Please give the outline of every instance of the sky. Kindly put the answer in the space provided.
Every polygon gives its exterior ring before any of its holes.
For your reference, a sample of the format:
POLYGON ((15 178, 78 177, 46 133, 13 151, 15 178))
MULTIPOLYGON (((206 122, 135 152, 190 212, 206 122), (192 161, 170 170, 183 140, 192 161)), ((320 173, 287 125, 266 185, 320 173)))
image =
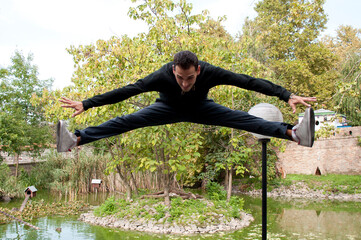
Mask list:
MULTIPOLYGON (((147 26, 141 21, 135 21, 129 18, 127 14, 129 8, 132 4, 130 0, 8 0, 0 0, 0 67, 4 68, 11 65, 11 58, 17 50, 25 56, 32 52, 34 59, 32 63, 38 66, 39 79, 54 79, 53 89, 60 89, 71 84, 71 77, 74 70, 74 65, 71 55, 65 50, 72 45, 76 46, 94 43, 99 39, 107 40, 112 36, 121 36, 125 34, 132 37, 138 33, 147 31, 147 26)), ((213 18, 226 15, 227 19, 224 23, 226 30, 235 36, 241 29, 246 17, 253 18, 257 15, 253 8, 258 0, 186 0, 193 5, 193 14, 199 13, 207 8, 213 18)), ((350 25, 356 28, 361 28, 361 17, 359 13, 361 6, 361 0, 326 0, 324 8, 328 18, 327 30, 322 34, 334 36, 337 28, 341 25, 350 25)))

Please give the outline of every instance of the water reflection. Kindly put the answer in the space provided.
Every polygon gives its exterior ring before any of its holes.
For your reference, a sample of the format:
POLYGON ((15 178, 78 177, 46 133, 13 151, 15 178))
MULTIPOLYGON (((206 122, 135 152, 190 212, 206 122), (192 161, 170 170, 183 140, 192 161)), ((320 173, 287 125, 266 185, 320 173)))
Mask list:
POLYGON ((310 232, 320 233, 324 235, 337 236, 341 232, 346 234, 355 236, 360 235, 361 227, 361 217, 360 213, 356 212, 340 212, 324 211, 308 210, 288 209, 284 209, 278 220, 277 220, 279 224, 283 229, 287 229, 288 232, 304 235, 310 232))
MULTIPOLYGON (((274 199, 268 198, 268 239, 316 239, 349 240, 356 239, 361 240, 361 202, 345 202, 322 200, 317 201, 297 199, 274 199)), ((261 233, 256 231, 261 230, 261 199, 244 196, 247 208, 251 209, 251 213, 254 215, 256 220, 253 226, 244 231, 248 234, 242 235, 247 239, 261 239, 261 233), (248 238, 252 233, 254 238, 248 238)))
MULTIPOLYGON (((314 239, 321 240, 325 239, 340 240, 361 240, 361 203, 355 202, 317 201, 293 200, 280 200, 268 199, 268 239, 279 239, 283 240, 302 239, 314 239)), ((245 202, 245 208, 252 213, 255 219, 251 226, 243 230, 230 233, 222 233, 215 235, 175 236, 157 235, 135 232, 122 231, 118 229, 113 229, 90 225, 82 222, 77 221, 77 216, 57 217, 51 217, 38 219, 31 222, 32 224, 41 228, 39 231, 30 228, 18 223, 14 222, 4 225, 0 225, 0 239, 57 239, 62 240, 75 239, 79 240, 106 239, 142 239, 146 240, 153 239, 205 239, 209 240, 222 239, 261 239, 261 199, 244 196, 245 202), (61 227, 61 231, 56 230, 61 227)), ((110 195, 102 194, 91 194, 89 195, 80 195, 77 200, 81 199, 93 205, 97 205, 106 199, 110 195)), ((21 199, 18 202, 8 203, 4 206, 4 203, 0 203, 0 207, 17 207, 21 203, 21 199)), ((48 197, 47 201, 66 201, 70 199, 54 197, 48 197)), ((44 198, 39 195, 38 200, 44 198)))

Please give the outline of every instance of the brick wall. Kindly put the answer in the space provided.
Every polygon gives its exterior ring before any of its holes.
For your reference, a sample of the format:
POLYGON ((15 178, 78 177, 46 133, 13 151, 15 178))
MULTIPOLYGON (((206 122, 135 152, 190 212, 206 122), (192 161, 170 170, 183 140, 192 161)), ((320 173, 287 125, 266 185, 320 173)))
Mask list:
POLYGON ((361 174, 361 147, 359 146, 357 137, 361 135, 361 127, 350 127, 348 128, 341 128, 336 135, 325 139, 319 139, 314 142, 314 146, 310 148, 299 146, 293 142, 288 142, 287 144, 286 151, 278 154, 279 160, 278 165, 288 174, 315 174, 318 167, 322 175, 323 174, 331 173, 340 174, 361 174), (350 131, 352 131, 352 135, 350 135, 350 131))

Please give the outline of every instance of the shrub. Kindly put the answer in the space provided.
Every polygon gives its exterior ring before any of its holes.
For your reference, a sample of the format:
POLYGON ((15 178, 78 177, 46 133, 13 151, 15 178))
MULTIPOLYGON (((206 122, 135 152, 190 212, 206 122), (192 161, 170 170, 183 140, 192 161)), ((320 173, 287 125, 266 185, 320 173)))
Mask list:
POLYGON ((157 213, 153 216, 155 220, 158 220, 166 216, 165 215, 165 214, 167 210, 165 206, 162 204, 157 205, 155 208, 156 212, 157 213))
POLYGON ((227 197, 227 193, 221 185, 215 182, 209 182, 206 187, 207 194, 209 199, 217 201, 220 200, 225 200, 227 197))
POLYGON ((11 175, 11 171, 8 165, 4 163, 0 163, 0 198, 4 196, 7 196, 12 198, 14 197, 18 197, 22 196, 26 185, 27 184, 20 180, 22 173, 24 173, 24 171, 20 170, 19 180, 14 176, 11 175))
POLYGON ((111 198, 106 199, 106 201, 100 206, 94 210, 94 214, 97 216, 103 216, 115 214, 118 210, 119 206, 116 201, 114 197, 109 197, 111 198))

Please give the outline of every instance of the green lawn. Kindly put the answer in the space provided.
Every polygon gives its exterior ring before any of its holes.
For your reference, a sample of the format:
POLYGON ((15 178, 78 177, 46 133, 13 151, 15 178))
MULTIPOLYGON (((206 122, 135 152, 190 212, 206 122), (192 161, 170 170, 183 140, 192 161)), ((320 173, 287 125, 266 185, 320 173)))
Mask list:
POLYGON ((284 179, 278 179, 277 181, 273 181, 273 185, 280 185, 289 186, 298 182, 303 182, 308 185, 309 188, 317 190, 322 190, 326 192, 340 193, 344 193, 351 194, 361 193, 361 175, 347 175, 331 174, 318 176, 314 175, 302 175, 290 174, 284 179))

